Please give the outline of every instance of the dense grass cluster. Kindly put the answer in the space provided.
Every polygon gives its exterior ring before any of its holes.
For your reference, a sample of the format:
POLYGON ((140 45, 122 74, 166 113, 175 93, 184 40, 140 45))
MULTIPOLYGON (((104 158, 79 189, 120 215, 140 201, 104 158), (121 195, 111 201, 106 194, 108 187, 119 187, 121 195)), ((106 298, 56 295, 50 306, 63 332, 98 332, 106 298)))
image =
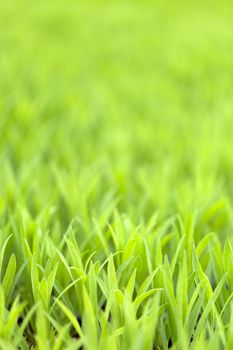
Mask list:
POLYGON ((233 138, 233 37, 232 4, 230 0, 217 1, 87 0, 42 0, 37 2, 24 0, 0 1, 0 349, 75 350, 155 350, 171 349, 184 350, 233 349, 233 138))

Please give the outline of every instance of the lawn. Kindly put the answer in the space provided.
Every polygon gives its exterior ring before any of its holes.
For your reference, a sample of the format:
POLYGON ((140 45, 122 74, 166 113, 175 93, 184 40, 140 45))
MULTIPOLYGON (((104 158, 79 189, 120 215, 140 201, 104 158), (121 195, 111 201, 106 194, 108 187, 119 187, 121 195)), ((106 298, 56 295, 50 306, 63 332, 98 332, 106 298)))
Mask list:
POLYGON ((1 0, 0 8, 0 350, 167 350, 233 350, 233 153, 233 2, 229 0, 184 1, 154 0, 40 0, 1 0))

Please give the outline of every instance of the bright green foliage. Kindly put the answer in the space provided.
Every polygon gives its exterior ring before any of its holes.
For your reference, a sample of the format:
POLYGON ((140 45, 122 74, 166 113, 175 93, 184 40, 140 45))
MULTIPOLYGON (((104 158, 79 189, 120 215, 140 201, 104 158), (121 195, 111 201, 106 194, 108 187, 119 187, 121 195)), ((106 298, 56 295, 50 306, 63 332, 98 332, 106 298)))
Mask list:
POLYGON ((43 350, 163 350, 204 350, 233 349, 233 140, 233 2, 229 0, 216 1, 146 0, 39 0, 1 0, 0 5, 0 349, 43 350))

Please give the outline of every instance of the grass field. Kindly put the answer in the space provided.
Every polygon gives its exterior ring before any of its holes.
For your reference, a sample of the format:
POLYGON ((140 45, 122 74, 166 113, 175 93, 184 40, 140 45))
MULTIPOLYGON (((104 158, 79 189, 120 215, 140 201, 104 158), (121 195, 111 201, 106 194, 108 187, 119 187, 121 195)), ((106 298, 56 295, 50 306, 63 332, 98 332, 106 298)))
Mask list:
POLYGON ((233 349, 233 62, 233 2, 229 0, 184 1, 120 0, 43 0, 36 2, 24 0, 1 0, 0 5, 0 330, 0 349, 77 350, 156 350, 171 349, 184 350, 233 349))

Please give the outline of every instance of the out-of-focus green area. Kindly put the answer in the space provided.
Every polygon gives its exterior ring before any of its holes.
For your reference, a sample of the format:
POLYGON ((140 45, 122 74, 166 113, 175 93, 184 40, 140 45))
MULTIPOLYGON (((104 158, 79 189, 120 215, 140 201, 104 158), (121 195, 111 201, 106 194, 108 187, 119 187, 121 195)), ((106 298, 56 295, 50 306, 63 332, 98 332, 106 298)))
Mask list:
POLYGON ((111 168, 116 176, 113 180, 116 187, 125 183, 126 193, 137 182, 137 188, 150 193, 161 192, 164 185, 169 196, 179 184, 190 181, 194 186, 199 175, 206 186, 212 179, 216 180, 214 187, 231 177, 231 143, 233 102, 232 97, 232 77, 233 27, 229 2, 194 2, 130 1, 120 2, 42 1, 38 3, 11 1, 0 5, 1 30, 0 35, 1 54, 0 59, 1 93, 1 161, 7 160, 19 174, 36 162, 38 168, 47 167, 42 177, 47 177, 50 163, 55 162, 67 172, 82 171, 83 166, 100 166, 111 168), (144 184, 143 175, 149 171, 150 175, 144 184))
POLYGON ((97 208, 108 190, 121 198, 120 205, 137 218, 158 209, 165 215, 187 206, 195 207, 201 201, 219 195, 232 193, 231 179, 232 175, 231 138, 233 127, 233 59, 233 25, 231 11, 233 7, 230 1, 215 2, 149 1, 99 1, 42 1, 35 3, 24 1, 7 1, 0 4, 0 62, 1 92, 0 105, 1 151, 1 194, 9 190, 11 176, 16 178, 19 194, 23 191, 23 204, 28 205, 28 200, 39 209, 50 201, 56 203, 53 194, 55 187, 52 166, 57 166, 64 181, 74 179, 71 184, 67 183, 71 209, 68 218, 78 213, 79 198, 74 193, 77 182, 81 181, 79 190, 90 190, 92 198, 91 207, 97 208), (93 181, 99 183, 91 190, 93 181))

